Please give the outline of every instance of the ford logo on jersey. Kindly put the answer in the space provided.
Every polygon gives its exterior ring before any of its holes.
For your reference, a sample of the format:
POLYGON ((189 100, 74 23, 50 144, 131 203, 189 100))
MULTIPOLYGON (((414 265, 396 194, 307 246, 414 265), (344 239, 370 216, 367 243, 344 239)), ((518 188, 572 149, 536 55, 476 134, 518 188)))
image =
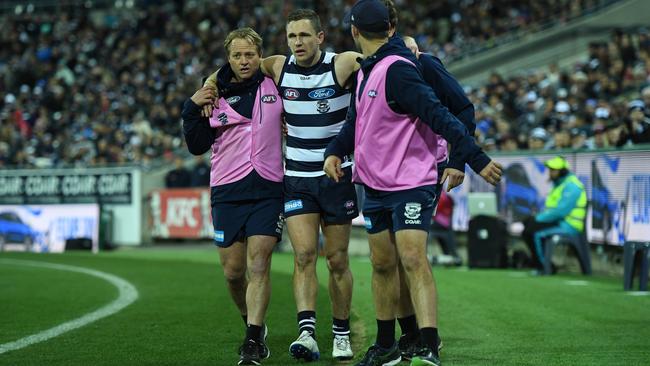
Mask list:
POLYGON ((311 91, 308 95, 311 99, 325 99, 330 97, 335 94, 334 90, 330 88, 322 88, 315 90, 311 91))

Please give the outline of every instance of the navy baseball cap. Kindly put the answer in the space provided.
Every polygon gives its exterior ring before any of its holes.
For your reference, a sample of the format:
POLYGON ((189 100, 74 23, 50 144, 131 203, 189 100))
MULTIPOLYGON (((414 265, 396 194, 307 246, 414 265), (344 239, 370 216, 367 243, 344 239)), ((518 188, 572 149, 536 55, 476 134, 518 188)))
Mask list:
POLYGON ((344 22, 348 24, 352 24, 360 30, 370 32, 381 32, 389 30, 390 22, 388 9, 383 3, 377 0, 358 0, 353 6, 349 14, 345 17, 344 22))

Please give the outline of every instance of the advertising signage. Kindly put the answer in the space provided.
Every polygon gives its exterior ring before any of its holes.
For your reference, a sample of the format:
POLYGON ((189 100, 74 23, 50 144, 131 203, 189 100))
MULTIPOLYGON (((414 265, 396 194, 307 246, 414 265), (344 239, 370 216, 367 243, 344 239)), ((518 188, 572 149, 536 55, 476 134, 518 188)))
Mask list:
POLYGON ((68 172, 60 170, 49 173, 41 173, 37 171, 5 171, 0 176, 0 204, 44 204, 77 203, 124 204, 130 204, 133 180, 132 172, 128 171, 113 172, 108 169, 104 171, 93 172, 89 170, 81 172, 68 172))

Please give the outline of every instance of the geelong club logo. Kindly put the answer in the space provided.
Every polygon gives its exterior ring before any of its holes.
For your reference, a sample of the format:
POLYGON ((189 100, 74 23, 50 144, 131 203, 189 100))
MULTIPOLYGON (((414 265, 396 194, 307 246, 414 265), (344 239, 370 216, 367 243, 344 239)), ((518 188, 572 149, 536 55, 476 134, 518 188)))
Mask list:
POLYGON ((421 204, 415 202, 405 203, 405 210, 404 214, 406 218, 405 223, 408 224, 419 224, 422 222, 419 219, 421 215, 421 204))
POLYGON ((317 110, 318 112, 323 114, 329 112, 330 108, 328 100, 319 100, 317 103, 317 110))

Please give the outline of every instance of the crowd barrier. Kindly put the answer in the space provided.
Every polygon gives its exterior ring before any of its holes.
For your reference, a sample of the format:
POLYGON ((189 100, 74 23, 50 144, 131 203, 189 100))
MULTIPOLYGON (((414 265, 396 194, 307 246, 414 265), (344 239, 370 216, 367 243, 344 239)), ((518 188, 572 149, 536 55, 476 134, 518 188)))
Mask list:
MULTIPOLYGON (((561 154, 571 163, 571 169, 584 184, 590 204, 587 216, 587 239, 593 243, 621 245, 627 240, 646 241, 650 236, 650 149, 642 150, 630 150, 587 152, 568 152, 561 154)), ((467 231, 469 219, 467 197, 469 192, 494 192, 497 196, 498 210, 501 217, 505 219, 512 233, 517 235, 523 228, 522 221, 530 215, 534 215, 543 209, 546 197, 552 187, 544 161, 556 155, 548 153, 519 153, 515 155, 495 154, 493 158, 504 166, 503 179, 497 187, 492 187, 467 167, 464 184, 449 193, 454 201, 452 228, 457 231, 467 231)), ((163 189, 152 192, 150 199, 151 232, 153 238, 210 238, 212 233, 209 189, 163 189)), ((352 222, 362 227, 364 221, 361 215, 352 222)))

